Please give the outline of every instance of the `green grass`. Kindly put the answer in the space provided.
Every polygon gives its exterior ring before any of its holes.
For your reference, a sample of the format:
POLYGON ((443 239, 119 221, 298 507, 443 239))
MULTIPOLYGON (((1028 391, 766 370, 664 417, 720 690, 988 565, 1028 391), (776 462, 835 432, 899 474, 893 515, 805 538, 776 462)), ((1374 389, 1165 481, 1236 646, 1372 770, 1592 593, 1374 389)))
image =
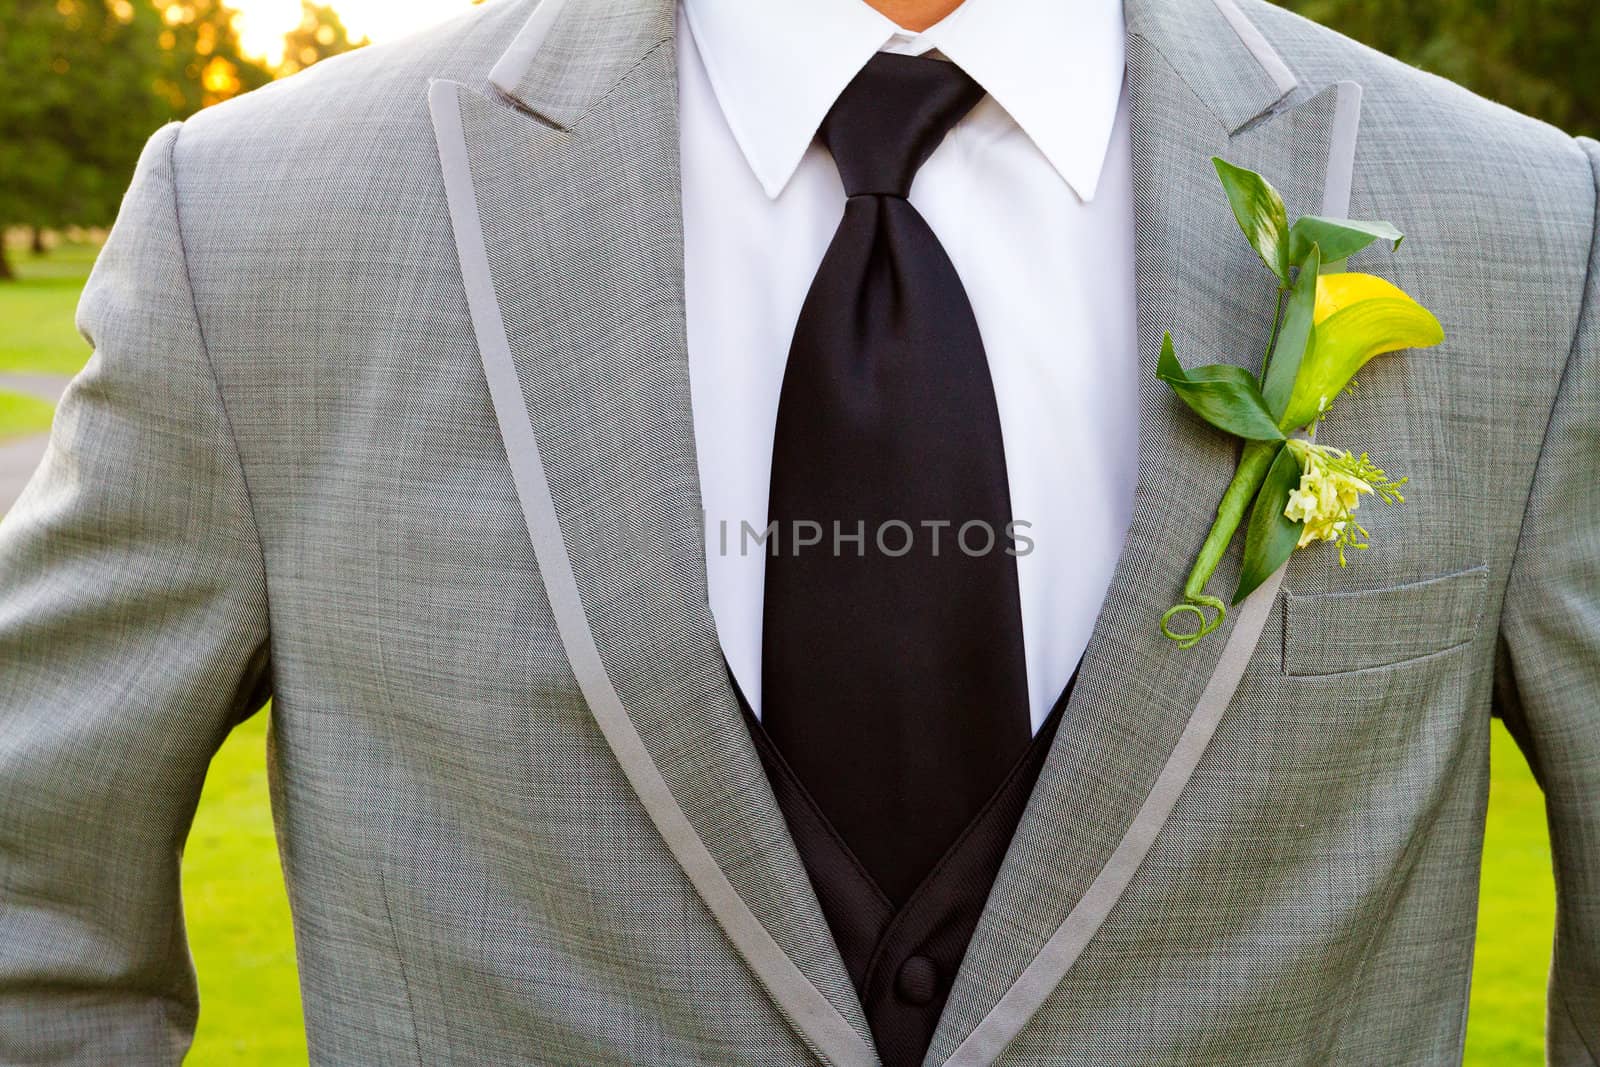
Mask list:
MULTIPOLYGON (((259 714, 232 733, 211 768, 185 855, 183 877, 186 916, 201 987, 202 1011, 191 1063, 274 1067, 306 1063, 290 926, 266 794, 264 750, 266 715, 259 714)), ((1497 722, 1492 739, 1492 782, 1466 1062, 1471 1067, 1541 1067, 1543 1000, 1554 911, 1551 869, 1542 798, 1515 745, 1497 722)), ((76 293, 92 260, 92 250, 79 246, 62 249, 41 261, 16 256, 26 280, 0 288, 0 371, 74 373, 89 353, 71 325, 76 293)))
POLYGON ((1542 1066, 1544 1002, 1555 915, 1552 863, 1543 797, 1519 749, 1501 724, 1496 720, 1491 741, 1491 781, 1479 915, 1479 928, 1469 1020, 1466 1063, 1480 1067, 1542 1066))
MULTIPOLYGON (((238 1065, 294 1065, 306 1062, 287 905, 281 881, 266 794, 263 745, 266 714, 261 713, 235 731, 220 752, 210 772, 184 860, 185 911, 202 989, 202 1012, 191 1063, 238 1065)), ((1542 797, 1510 735, 1496 721, 1492 741, 1493 777, 1487 834, 1479 933, 1465 1063, 1469 1067, 1543 1067, 1543 1002, 1554 906, 1542 797)))
POLYGON ((19 279, 13 282, 0 283, 0 373, 75 374, 90 355, 88 345, 76 331, 73 318, 78 295, 97 250, 93 245, 66 243, 42 258, 14 246, 8 252, 19 279))
POLYGON ((9 437, 45 432, 49 429, 53 415, 53 407, 49 402, 32 396, 0 390, 0 442, 9 437))
POLYGON ((201 1014, 189 1063, 204 1065, 286 1065, 307 1063, 288 904, 281 876, 268 800, 264 758, 267 714, 264 710, 233 731, 211 766, 183 860, 184 909, 201 989, 201 1014))

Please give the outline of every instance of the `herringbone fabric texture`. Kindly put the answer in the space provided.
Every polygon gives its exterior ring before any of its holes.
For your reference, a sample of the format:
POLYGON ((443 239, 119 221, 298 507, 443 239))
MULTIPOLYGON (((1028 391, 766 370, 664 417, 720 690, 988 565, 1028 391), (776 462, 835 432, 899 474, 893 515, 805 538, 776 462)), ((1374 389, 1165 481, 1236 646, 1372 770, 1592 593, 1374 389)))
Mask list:
MULTIPOLYGON (((178 857, 209 758, 236 720, 272 693, 271 773, 314 1063, 805 1064, 818 1062, 813 1025, 754 975, 652 817, 670 801, 786 959, 858 1035, 867 1028, 728 689, 705 596, 683 324, 671 4, 572 0, 528 42, 529 0, 502 0, 410 42, 364 50, 161 131, 152 141, 79 312, 97 355, 65 397, 42 471, 0 527, 0 1063, 174 1064, 197 1012, 178 899, 178 857), (530 527, 493 407, 459 265, 477 227, 560 530, 530 527), (545 585, 575 580, 601 664, 668 793, 640 799, 584 697, 545 585), (436 78, 462 82, 458 118, 476 204, 451 216, 426 91, 436 78)), ((1404 507, 1362 509, 1375 546, 1342 570, 1326 551, 1298 553, 1238 691, 1152 850, 1078 960, 996 1062, 1039 1065, 1448 1064, 1459 1060, 1470 969, 1491 709, 1498 707, 1531 754, 1547 795, 1561 898, 1548 1030, 1552 1063, 1594 1064, 1600 1043, 1600 516, 1600 270, 1595 247, 1599 151, 1253 0, 1128 0, 1141 352, 1148 368, 1166 328, 1188 360, 1257 360, 1270 326, 1269 281, 1239 238, 1209 168, 1213 153, 1265 171, 1302 212, 1318 210, 1346 79, 1363 85, 1350 214, 1400 224, 1407 245, 1358 257, 1436 310, 1450 337, 1440 348, 1375 360, 1320 434, 1412 477, 1404 507)), ((1216 653, 1179 654, 1156 632, 1231 470, 1235 453, 1144 375, 1139 489, 1130 538, 1071 701, 935 1037, 929 1063, 943 1063, 1028 965, 1115 847, 1193 709, 1216 653)))

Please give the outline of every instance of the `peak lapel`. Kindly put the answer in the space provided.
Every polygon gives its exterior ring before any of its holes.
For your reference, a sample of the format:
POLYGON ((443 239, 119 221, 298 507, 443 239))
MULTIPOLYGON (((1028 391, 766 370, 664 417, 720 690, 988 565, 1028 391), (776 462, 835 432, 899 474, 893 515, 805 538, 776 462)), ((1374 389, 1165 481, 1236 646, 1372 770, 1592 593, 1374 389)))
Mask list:
MULTIPOLYGON (((1229 615, 1224 627, 1191 650, 1179 650, 1158 632, 1160 614, 1175 601, 1237 459, 1237 444, 1196 420, 1153 374, 1163 332, 1169 330, 1185 363, 1231 362, 1257 371, 1271 331, 1272 279, 1239 234, 1209 159, 1215 154, 1264 173, 1282 191, 1292 213, 1343 214, 1348 203, 1360 88, 1347 82, 1313 94, 1295 85, 1289 70, 1229 0, 1129 0, 1129 82, 1136 230, 1136 276, 1141 364, 1139 473, 1131 528, 1054 745, 969 948, 926 1063, 973 1067, 993 1062, 1067 974, 1138 871, 1238 686, 1263 626, 1277 616, 1276 591, 1282 572, 1229 615)), ((1215 574, 1212 591, 1227 598, 1236 581, 1242 552, 1236 543, 1215 574)))
POLYGON ((464 278, 484 366, 541 572, 575 674, 602 732, 653 821, 730 939, 805 1042, 829 1064, 875 1064, 867 1024, 740 716, 709 611, 685 339, 672 4, 652 1, 544 0, 491 76, 491 96, 445 81, 432 86, 430 100, 464 278))

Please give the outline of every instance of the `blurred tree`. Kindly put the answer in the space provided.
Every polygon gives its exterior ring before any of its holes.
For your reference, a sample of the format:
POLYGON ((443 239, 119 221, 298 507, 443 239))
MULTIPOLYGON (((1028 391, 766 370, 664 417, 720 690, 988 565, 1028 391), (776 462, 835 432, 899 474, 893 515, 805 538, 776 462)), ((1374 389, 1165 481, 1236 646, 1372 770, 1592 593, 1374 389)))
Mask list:
POLYGON ((1600 5, 1593 0, 1431 0, 1401 4, 1391 0, 1280 0, 1285 6, 1403 60, 1456 81, 1484 95, 1577 134, 1600 135, 1600 66, 1590 54, 1600 40, 1600 5))
MULTIPOLYGON (((133 164, 146 137, 167 118, 167 109, 151 91, 161 58, 157 46, 161 18, 151 6, 131 0, 0 0, 0 133, 0 234, 8 226, 38 227, 106 223, 113 218, 133 164)), ((11 274, 0 240, 0 279, 11 274)))
MULTIPOLYGON (((0 228, 107 224, 112 218, 144 138, 160 124, 266 83, 274 73, 241 53, 233 10, 221 0, 0 0, 0 177, 0 228)), ((1600 3, 1592 0, 1278 0, 1286 6, 1380 49, 1573 132, 1600 136, 1600 63, 1590 62, 1587 51, 1600 41, 1600 3)), ((367 42, 352 39, 330 3, 303 0, 303 21, 287 36, 281 73, 289 73, 367 42)), ((10 274, 0 240, 0 280, 10 274)))
MULTIPOLYGON (((144 141, 162 123, 271 80, 267 70, 240 55, 233 12, 215 0, 190 0, 180 3, 144 0, 0 0, 0 109, 0 235, 9 226, 42 227, 110 224, 144 141)), ((12 274, 0 239, 0 281, 12 274)))
POLYGON ((162 71, 155 86, 175 118, 183 118, 205 107, 258 87, 272 80, 272 74, 261 64, 242 55, 235 23, 237 13, 220 0, 145 0, 153 3, 164 26, 158 41, 163 58, 162 71))
POLYGON ((369 41, 365 37, 352 41, 347 29, 331 6, 314 3, 310 0, 302 0, 302 18, 300 24, 286 34, 283 59, 275 72, 281 76, 294 73, 324 59, 367 45, 369 41))

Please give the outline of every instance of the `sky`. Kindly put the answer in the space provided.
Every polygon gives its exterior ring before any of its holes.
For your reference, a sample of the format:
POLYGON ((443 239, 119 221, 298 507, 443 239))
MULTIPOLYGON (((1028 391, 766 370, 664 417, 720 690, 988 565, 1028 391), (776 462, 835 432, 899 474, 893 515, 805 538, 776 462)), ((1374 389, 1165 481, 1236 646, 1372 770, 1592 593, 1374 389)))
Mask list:
MULTIPOLYGON (((354 39, 366 36, 376 42, 403 35, 449 17, 471 5, 471 0, 333 0, 332 4, 354 39)), ((300 0, 230 0, 229 5, 240 12, 238 26, 244 52, 276 62, 281 56, 283 33, 297 25, 301 16, 300 0)))

